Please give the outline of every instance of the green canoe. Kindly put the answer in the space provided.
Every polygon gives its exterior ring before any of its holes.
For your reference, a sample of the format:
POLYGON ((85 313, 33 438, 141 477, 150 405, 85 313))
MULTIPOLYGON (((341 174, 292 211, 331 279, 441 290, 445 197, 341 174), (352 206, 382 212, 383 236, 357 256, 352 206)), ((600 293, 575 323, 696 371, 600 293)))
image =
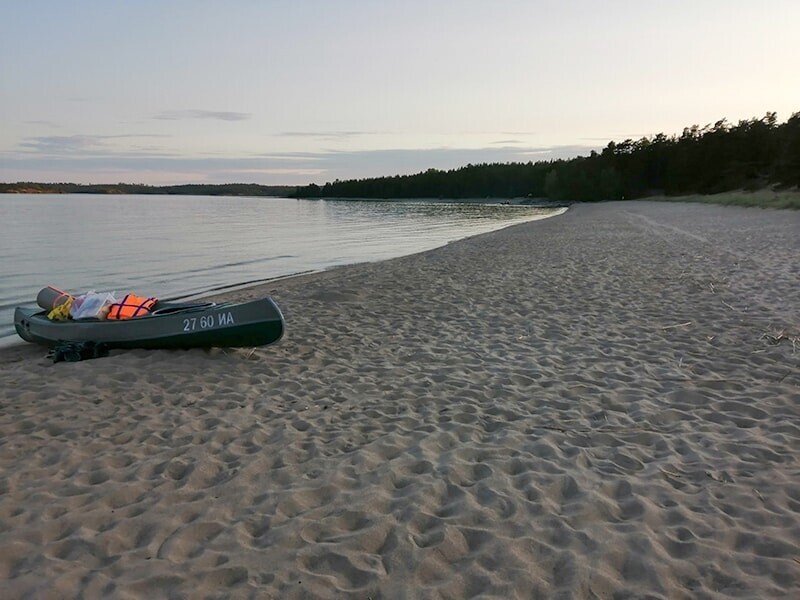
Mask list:
POLYGON ((18 335, 28 342, 53 346, 63 342, 89 342, 104 343, 110 348, 147 348, 250 347, 266 345, 278 341, 283 335, 285 324, 281 311, 270 296, 243 303, 207 303, 195 304, 158 302, 151 313, 145 316, 120 321, 92 319, 53 321, 47 318, 47 311, 20 307, 15 309, 14 322, 18 335))

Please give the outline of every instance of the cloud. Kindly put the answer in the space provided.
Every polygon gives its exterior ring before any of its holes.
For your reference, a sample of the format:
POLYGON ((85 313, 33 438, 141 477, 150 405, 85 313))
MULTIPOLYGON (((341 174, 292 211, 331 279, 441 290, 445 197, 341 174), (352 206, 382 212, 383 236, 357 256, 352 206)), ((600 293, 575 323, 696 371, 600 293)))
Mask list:
POLYGON ((592 142, 602 142, 604 147, 611 141, 619 141, 629 139, 636 140, 646 137, 651 137, 655 134, 649 133, 648 134, 642 133, 631 133, 625 134, 620 133, 616 134, 610 134, 605 137, 584 137, 579 139, 592 142))
POLYGON ((266 160, 285 161, 291 162, 317 160, 317 155, 313 153, 307 153, 293 152, 295 153, 275 154, 272 153, 268 154, 263 154, 257 155, 258 157, 266 160))
POLYGON ((63 126, 53 121, 45 120, 30 120, 23 122, 26 124, 35 125, 39 125, 47 127, 51 129, 63 129, 63 126))
POLYGON ((350 151, 335 151, 316 153, 304 153, 300 155, 315 158, 308 166, 319 166, 324 168, 325 181, 314 181, 320 184, 335 179, 349 179, 410 174, 421 172, 431 168, 442 170, 456 169, 471 164, 525 162, 571 158, 582 154, 587 156, 594 146, 570 146, 540 147, 498 146, 479 148, 390 149, 380 150, 350 151))
POLYGON ((159 134, 123 134, 121 135, 81 135, 59 136, 42 136, 27 138, 19 144, 23 151, 48 154, 56 154, 89 153, 109 150, 109 140, 121 139, 163 137, 159 134))
POLYGON ((233 122, 247 120, 253 116, 249 113, 229 111, 215 111, 191 109, 187 110, 173 110, 163 111, 152 118, 159 120, 179 120, 200 119, 219 120, 233 122))
POLYGON ((411 174, 430 169, 449 170, 473 164, 541 161, 585 155, 598 146, 561 146, 541 147, 497 146, 469 149, 452 148, 363 150, 355 151, 327 150, 312 152, 286 152, 240 157, 206 156, 188 157, 128 148, 123 152, 113 145, 104 145, 108 138, 125 136, 53 136, 46 138, 33 138, 27 144, 37 152, 4 154, 0 163, 0 181, 41 181, 67 180, 79 183, 107 183, 112 180, 139 183, 218 183, 247 182, 276 185, 304 185, 310 183, 324 184, 328 181, 411 174))
POLYGON ((540 135, 536 132, 526 131, 503 131, 498 133, 505 135, 514 136, 533 136, 540 135))
POLYGON ((58 153, 79 151, 79 152, 94 148, 101 148, 105 143, 106 137, 102 136, 84 135, 72 135, 70 136, 50 136, 32 137, 20 143, 20 147, 24 149, 36 152, 51 153, 58 153))
POLYGON ((387 134, 386 132, 376 131, 337 131, 303 132, 295 132, 290 131, 276 134, 281 137, 304 138, 310 138, 328 141, 343 140, 366 136, 381 135, 387 134))

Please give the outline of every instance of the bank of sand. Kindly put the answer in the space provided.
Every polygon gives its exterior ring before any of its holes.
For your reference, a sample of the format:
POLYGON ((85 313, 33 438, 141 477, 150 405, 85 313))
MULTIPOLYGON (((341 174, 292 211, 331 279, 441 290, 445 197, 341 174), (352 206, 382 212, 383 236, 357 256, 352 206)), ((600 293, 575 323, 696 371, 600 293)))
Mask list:
POLYGON ((4 598, 342 598, 640 598, 798 597, 800 590, 800 344, 791 344, 800 324, 800 213, 699 205, 634 202, 575 206, 562 216, 464 240, 430 252, 380 263, 354 266, 238 292, 240 299, 271 293, 285 311, 289 332, 278 345, 250 351, 117 351, 101 360, 52 364, 32 345, 0 353, 0 595, 4 598))

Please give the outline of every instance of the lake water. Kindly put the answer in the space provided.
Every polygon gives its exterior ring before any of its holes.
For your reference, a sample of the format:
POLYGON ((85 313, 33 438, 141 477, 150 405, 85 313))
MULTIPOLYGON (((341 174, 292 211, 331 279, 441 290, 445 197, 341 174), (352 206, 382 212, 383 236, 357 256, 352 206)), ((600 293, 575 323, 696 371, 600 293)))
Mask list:
POLYGON ((35 306, 36 293, 47 284, 75 294, 90 290, 131 292, 163 298, 204 294, 218 288, 352 263, 381 260, 434 248, 454 240, 553 214, 554 210, 510 205, 404 202, 300 200, 275 198, 180 196, 0 194, 0 346, 19 341, 13 329, 13 308, 20 305, 35 306))

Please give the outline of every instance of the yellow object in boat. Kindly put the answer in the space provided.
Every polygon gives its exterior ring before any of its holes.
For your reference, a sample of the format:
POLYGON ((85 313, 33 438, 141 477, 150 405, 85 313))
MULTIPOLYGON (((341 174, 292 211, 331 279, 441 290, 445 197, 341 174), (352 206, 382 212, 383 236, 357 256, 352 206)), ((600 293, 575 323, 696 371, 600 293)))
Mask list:
POLYGON ((74 301, 74 298, 70 297, 64 303, 60 304, 51 310, 47 315, 50 320, 62 321, 63 320, 68 320, 70 315, 70 310, 74 301))

